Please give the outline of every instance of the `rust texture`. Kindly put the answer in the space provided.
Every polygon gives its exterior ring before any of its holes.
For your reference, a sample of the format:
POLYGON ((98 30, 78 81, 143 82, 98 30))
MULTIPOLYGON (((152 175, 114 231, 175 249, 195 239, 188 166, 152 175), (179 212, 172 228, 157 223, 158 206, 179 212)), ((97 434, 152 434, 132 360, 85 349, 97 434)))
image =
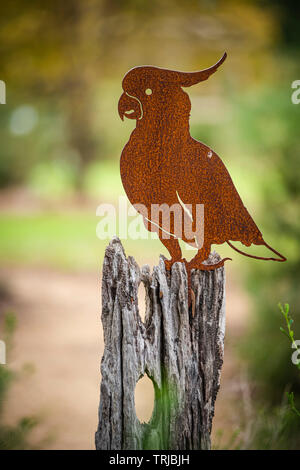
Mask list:
POLYGON ((120 166, 123 185, 130 201, 142 215, 147 229, 158 233, 159 238, 169 252, 171 259, 165 262, 168 270, 175 261, 184 261, 188 274, 192 268, 203 270, 216 269, 224 264, 226 258, 213 265, 204 264, 210 253, 212 244, 222 244, 226 242, 239 253, 253 258, 285 262, 286 258, 268 245, 243 203, 222 160, 211 148, 191 137, 189 129, 189 120, 191 105, 189 97, 183 89, 199 83, 209 78, 226 59, 226 54, 212 67, 196 72, 179 72, 151 66, 141 66, 131 69, 125 76, 122 83, 123 91, 118 104, 120 118, 136 119, 136 126, 122 152, 120 166), (233 246, 230 241, 239 241, 246 245, 266 245, 277 257, 263 258, 246 254, 233 246), (178 238, 197 248, 197 253, 189 263, 183 258, 178 238), (150 216, 153 205, 179 206, 179 210, 168 218, 161 213, 150 216), (204 236, 197 238, 197 207, 201 204, 204 209, 204 236), (176 223, 180 217, 183 221, 183 230, 179 231, 176 223), (166 232, 172 234, 166 238, 166 232))
MULTIPOLYGON (((194 270, 191 276, 191 285, 195 295, 195 316, 191 318, 188 302, 185 266, 176 262, 169 273, 164 267, 164 257, 160 257, 158 266, 154 266, 151 274, 149 266, 139 267, 133 257, 126 257, 123 246, 118 238, 114 236, 105 252, 102 274, 102 319, 105 348, 101 363, 101 387, 98 428, 96 434, 96 449, 101 450, 176 450, 209 449, 215 402, 219 388, 224 349, 225 319, 225 268, 207 272, 194 270), (135 393, 136 385, 140 378, 147 375, 153 384, 155 393, 153 413, 148 423, 140 423, 136 414, 135 393), (146 309, 144 321, 140 317, 138 293, 140 283, 144 284, 146 309)), ((211 254, 207 262, 214 264, 221 258, 216 254, 211 254)))

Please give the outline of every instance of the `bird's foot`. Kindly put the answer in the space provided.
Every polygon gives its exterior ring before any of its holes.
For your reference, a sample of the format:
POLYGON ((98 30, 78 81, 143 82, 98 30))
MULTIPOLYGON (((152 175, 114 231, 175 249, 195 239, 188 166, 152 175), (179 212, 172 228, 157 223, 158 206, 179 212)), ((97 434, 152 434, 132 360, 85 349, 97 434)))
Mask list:
POLYGON ((172 266, 175 262, 183 262, 186 266, 187 264, 187 262, 185 258, 180 259, 176 259, 172 258, 169 260, 165 259, 164 261, 166 269, 166 270, 170 271, 172 266))

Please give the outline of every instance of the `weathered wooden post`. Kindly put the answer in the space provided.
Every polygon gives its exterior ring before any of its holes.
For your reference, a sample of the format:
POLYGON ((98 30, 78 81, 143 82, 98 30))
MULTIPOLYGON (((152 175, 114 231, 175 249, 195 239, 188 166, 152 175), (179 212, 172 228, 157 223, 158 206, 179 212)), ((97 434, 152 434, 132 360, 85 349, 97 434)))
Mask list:
MULTIPOLYGON (((225 273, 223 267, 212 271, 192 271, 191 283, 195 296, 194 317, 188 306, 187 272, 183 263, 174 263, 171 272, 166 271, 162 256, 151 274, 148 266, 139 267, 132 257, 126 257, 120 240, 115 237, 110 243, 106 250, 103 266, 102 293, 102 320, 104 331, 105 348, 101 367, 102 375, 98 430, 96 434, 96 449, 132 450, 139 449, 171 450, 209 449, 211 428, 215 401, 219 387, 224 345, 225 317, 225 273), (138 381, 146 373, 152 381, 155 391, 155 401, 153 415, 148 423, 140 423, 136 415, 134 399, 135 388, 138 381), (140 318, 138 304, 138 289, 140 282, 144 283, 146 294, 146 313, 144 324, 140 318)), ((207 263, 215 264, 221 258, 216 254, 211 254, 207 263)))

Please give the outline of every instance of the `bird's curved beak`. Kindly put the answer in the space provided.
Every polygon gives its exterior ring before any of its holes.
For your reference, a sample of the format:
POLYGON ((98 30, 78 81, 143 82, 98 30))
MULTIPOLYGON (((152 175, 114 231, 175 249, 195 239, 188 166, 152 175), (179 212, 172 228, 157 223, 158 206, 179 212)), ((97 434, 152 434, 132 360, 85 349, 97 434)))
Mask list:
POLYGON ((130 119, 140 119, 142 116, 142 110, 140 101, 136 98, 127 94, 125 91, 121 96, 119 100, 118 107, 118 111, 121 119, 123 120, 124 116, 130 119))

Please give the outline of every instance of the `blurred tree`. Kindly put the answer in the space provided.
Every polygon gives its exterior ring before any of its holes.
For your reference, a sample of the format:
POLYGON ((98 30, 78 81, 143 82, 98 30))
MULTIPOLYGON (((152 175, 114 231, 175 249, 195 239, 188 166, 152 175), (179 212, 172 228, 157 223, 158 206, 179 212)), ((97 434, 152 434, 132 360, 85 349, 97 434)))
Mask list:
POLYGON ((95 143, 96 139, 93 133, 91 107, 92 91, 91 86, 95 81, 99 68, 94 66, 98 59, 101 48, 101 42, 97 40, 97 22, 101 17, 102 1, 78 2, 70 0, 63 2, 56 1, 46 4, 42 1, 34 0, 25 5, 20 1, 7 2, 3 5, 0 19, 1 53, 1 73, 8 85, 10 101, 27 100, 34 104, 42 102, 51 103, 58 113, 60 111, 66 114, 69 132, 69 140, 70 146, 76 149, 80 157, 80 169, 95 158, 95 143))
POLYGON ((298 50, 299 53, 299 40, 300 36, 299 25, 300 7, 300 3, 296 0, 257 0, 257 4, 263 7, 267 6, 272 7, 273 12, 276 16, 280 26, 281 34, 281 41, 282 45, 286 46, 294 52, 298 50))

